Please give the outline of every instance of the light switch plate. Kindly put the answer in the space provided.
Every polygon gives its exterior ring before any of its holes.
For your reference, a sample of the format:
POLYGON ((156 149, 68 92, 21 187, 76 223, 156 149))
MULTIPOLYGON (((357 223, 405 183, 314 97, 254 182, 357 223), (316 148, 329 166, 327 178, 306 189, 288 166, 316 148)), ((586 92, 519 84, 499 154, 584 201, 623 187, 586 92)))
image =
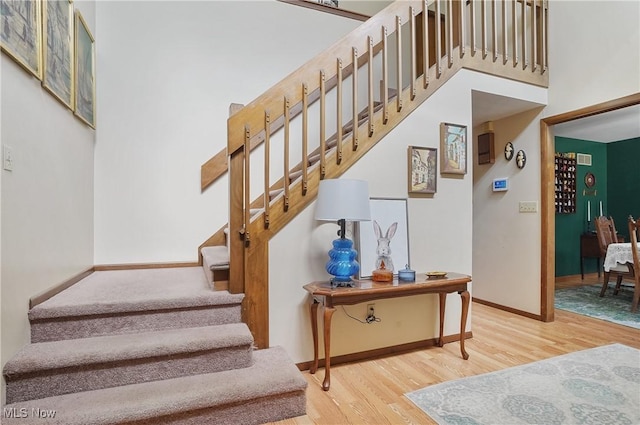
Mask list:
POLYGON ((3 145, 3 169, 8 171, 12 171, 13 169, 13 163, 14 161, 12 152, 12 148, 6 145, 3 145))
POLYGON ((534 213, 538 212, 537 201, 520 201, 519 204, 519 212, 522 213, 534 213))

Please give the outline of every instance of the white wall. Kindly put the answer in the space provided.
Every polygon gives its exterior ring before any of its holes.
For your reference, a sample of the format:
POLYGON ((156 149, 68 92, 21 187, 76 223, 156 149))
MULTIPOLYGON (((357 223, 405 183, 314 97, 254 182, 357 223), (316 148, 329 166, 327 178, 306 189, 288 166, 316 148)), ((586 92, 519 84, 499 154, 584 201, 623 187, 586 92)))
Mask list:
POLYGON ((549 106, 544 112, 545 117, 573 110, 635 93, 640 91, 640 28, 638 21, 640 14, 640 1, 573 1, 551 0, 549 16, 549 38, 553 41, 549 49, 550 78, 549 97, 549 106))
POLYGON ((638 22, 640 14, 640 1, 561 1, 551 0, 549 8, 549 75, 548 106, 540 113, 524 113, 496 122, 496 164, 476 167, 474 194, 474 295, 481 299, 535 314, 540 314, 540 278, 541 250, 540 214, 520 214, 516 211, 519 200, 540 202, 540 119, 639 92, 640 88, 640 41, 638 22), (515 148, 526 150, 528 162, 525 169, 519 171, 512 160, 509 164, 501 154, 507 141, 513 141, 515 148), (498 177, 510 177, 511 188, 506 194, 494 194, 489 191, 491 180, 498 177), (486 249, 488 240, 495 240, 491 250, 486 249))
MULTIPOLYGON (((3 364, 29 341, 29 327, 27 316, 29 298, 93 266, 93 173, 94 131, 73 116, 72 112, 41 87, 40 82, 22 69, 4 53, 0 55, 1 75, 1 143, 12 147, 14 162, 13 171, 1 170, 1 271, 2 299, 1 304, 2 342, 1 363, 3 364)), ((90 28, 95 29, 95 4, 91 1, 75 1, 75 8, 80 10, 90 28)), ((4 402, 4 378, 1 397, 4 402)))
MULTIPOLYGON (((474 297, 518 310, 536 314, 540 314, 540 259, 541 223, 539 214, 519 213, 518 208, 519 201, 537 201, 539 207, 541 174, 540 165, 539 133, 536 125, 539 121, 541 107, 505 119, 494 121, 495 164, 475 165, 474 174, 473 243, 473 255, 474 297), (512 142, 516 151, 523 149, 528 161, 523 169, 517 169, 515 158, 508 162, 504 157, 504 147, 507 142, 512 142), (509 178, 509 190, 505 192, 492 192, 493 178, 509 178)), ((473 140, 477 140, 477 131, 473 140)))
POLYGON ((96 146, 95 264, 189 261, 197 261, 197 247, 228 221, 227 204, 219 201, 228 199, 228 180, 225 176, 201 194, 200 187, 200 166, 226 146, 228 109, 231 102, 246 104, 354 28, 358 26, 360 22, 274 1, 232 2, 211 1, 205 2, 98 2, 97 12, 101 43, 97 67, 100 71, 98 86, 102 95, 98 97, 100 124, 96 146))

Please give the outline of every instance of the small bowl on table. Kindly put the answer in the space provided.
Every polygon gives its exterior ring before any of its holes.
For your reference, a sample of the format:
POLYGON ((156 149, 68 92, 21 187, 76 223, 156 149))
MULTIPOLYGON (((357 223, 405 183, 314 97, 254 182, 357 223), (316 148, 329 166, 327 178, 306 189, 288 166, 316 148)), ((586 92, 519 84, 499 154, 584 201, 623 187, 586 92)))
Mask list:
POLYGON ((416 274, 414 270, 409 269, 408 265, 406 265, 404 269, 398 271, 398 280, 401 281, 410 282, 414 282, 416 274))

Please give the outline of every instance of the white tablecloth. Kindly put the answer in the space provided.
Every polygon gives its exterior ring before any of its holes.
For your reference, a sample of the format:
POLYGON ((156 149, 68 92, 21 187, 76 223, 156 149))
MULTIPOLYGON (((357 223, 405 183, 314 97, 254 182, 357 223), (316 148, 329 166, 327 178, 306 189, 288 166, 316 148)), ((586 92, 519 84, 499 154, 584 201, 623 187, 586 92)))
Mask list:
MULTIPOLYGON (((611 268, 619 264, 633 263, 633 259, 632 252, 631 243, 613 243, 608 246, 606 256, 603 265, 604 271, 609 272, 611 268)), ((640 250, 640 242, 638 246, 640 250)))

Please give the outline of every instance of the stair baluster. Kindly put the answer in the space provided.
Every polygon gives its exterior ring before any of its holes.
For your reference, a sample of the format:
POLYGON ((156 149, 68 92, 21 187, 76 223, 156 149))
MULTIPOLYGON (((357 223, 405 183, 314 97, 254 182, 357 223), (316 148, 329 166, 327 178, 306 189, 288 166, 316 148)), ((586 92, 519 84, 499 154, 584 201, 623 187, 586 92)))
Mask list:
POLYGON ((305 82, 303 85, 303 109, 302 122, 303 120, 302 129, 302 156, 301 160, 302 168, 302 194, 306 195, 307 191, 308 179, 307 171, 308 167, 308 86, 305 82))
POLYGON ((325 80, 326 76, 324 70, 320 70, 320 75, 320 142, 320 179, 324 179, 326 172, 326 137, 325 133, 326 131, 325 112, 326 114, 325 80))
POLYGON ((416 32, 415 11, 412 6, 410 9, 410 18, 409 22, 410 28, 410 52, 411 50, 410 59, 410 99, 413 101, 416 95, 416 87, 417 71, 416 52, 417 48, 416 43, 416 32))
POLYGON ((517 7, 517 0, 512 0, 512 19, 511 23, 512 27, 512 36, 513 58, 513 67, 516 68, 519 62, 518 51, 518 30, 517 7))
POLYGON ((271 132, 270 127, 270 114, 265 111, 265 129, 264 154, 264 191, 263 195, 264 209, 264 229, 268 228, 270 223, 270 204, 271 200, 270 195, 270 136, 271 132))
POLYGON ((290 169, 289 164, 290 133, 290 101, 288 97, 285 97, 284 104, 285 127, 284 140, 284 156, 283 160, 284 166, 284 176, 283 180, 284 188, 284 202, 283 207, 285 212, 288 211, 289 205, 289 197, 290 193, 289 176, 290 169))
MULTIPOLYGON (((522 69, 525 70, 528 65, 527 48, 526 37, 521 37, 521 41, 522 45, 521 47, 522 55, 522 69)), ((526 29, 526 19, 527 1, 521 1, 521 26, 523 33, 526 29)))
POLYGON ((522 9, 517 0, 503 5, 503 61, 506 61, 508 44, 505 32, 510 24, 512 28, 514 65, 503 66, 497 60, 498 50, 496 11, 494 2, 490 17, 485 13, 486 1, 482 0, 482 43, 483 55, 476 55, 475 2, 416 0, 404 2, 395 2, 340 41, 297 70, 228 119, 228 150, 230 157, 230 221, 231 235, 240 230, 246 239, 251 230, 251 246, 244 245, 241 238, 231 237, 230 291, 244 291, 246 295, 243 316, 252 330, 258 347, 268 345, 268 303, 264 297, 268 287, 268 240, 315 198, 320 179, 338 177, 343 173, 459 70, 464 67, 542 85, 547 84, 549 77, 541 75, 546 67, 546 2, 521 2, 522 9), (264 190, 269 193, 252 199, 249 193, 249 161, 245 158, 261 139, 265 140, 264 190), (283 126, 283 177, 272 185, 269 178, 271 148, 270 137, 283 126), (527 46, 534 46, 534 62, 540 61, 541 73, 520 71, 518 50, 527 46), (395 33, 396 40, 395 69, 397 73, 396 87, 389 87, 388 38, 395 33), (336 133, 326 138, 327 96, 335 94, 336 133), (352 82, 351 120, 344 125, 343 108, 343 82, 350 77, 352 82), (537 29, 527 32, 519 11, 530 8, 537 29), (488 24, 492 25, 493 53, 490 60, 482 60, 489 55, 485 31, 488 24), (299 140, 292 139, 292 126, 299 115, 302 122, 302 134, 299 140), (380 85, 380 104, 374 97, 374 77, 379 69, 382 74, 380 85), (366 95, 359 86, 358 71, 367 65, 366 95), (307 131, 315 125, 320 125, 320 140, 315 146, 307 131), (300 148, 302 160, 290 167, 290 153, 297 157, 299 152, 300 148), (319 115, 311 114, 309 109, 317 99, 319 102, 319 115), (403 82, 403 66, 410 66, 409 81, 403 82), (465 45, 470 42, 471 55, 465 56, 465 45), (410 50, 410 56, 403 55, 403 42, 410 50), (409 24, 409 31, 403 36, 402 23, 409 24), (512 7, 511 22, 506 19, 508 7, 512 7), (536 43, 522 40, 526 37, 538 37, 536 43), (350 142, 353 148, 344 150, 342 145, 350 142), (388 108, 395 95, 396 108, 388 108), (382 64, 374 63, 379 53, 382 64), (367 105, 360 111, 359 107, 364 101, 367 105), (465 31, 468 26, 470 30, 468 40, 465 31), (361 131, 370 137, 360 138, 361 131))
POLYGON ((352 107, 352 148, 354 151, 357 150, 359 141, 358 138, 359 116, 358 105, 358 52, 356 47, 352 47, 352 52, 352 107))
POLYGON ((337 132, 336 147, 337 151, 336 158, 336 164, 340 165, 342 161, 342 142, 343 138, 342 115, 342 97, 343 67, 342 59, 337 59, 337 88, 336 86, 337 93, 337 132))
POLYGON ((503 65, 506 65, 508 61, 508 52, 507 41, 508 37, 507 28, 507 11, 506 13, 507 1, 503 1, 501 4, 501 11, 502 11, 501 15, 502 19, 502 45, 503 65))

